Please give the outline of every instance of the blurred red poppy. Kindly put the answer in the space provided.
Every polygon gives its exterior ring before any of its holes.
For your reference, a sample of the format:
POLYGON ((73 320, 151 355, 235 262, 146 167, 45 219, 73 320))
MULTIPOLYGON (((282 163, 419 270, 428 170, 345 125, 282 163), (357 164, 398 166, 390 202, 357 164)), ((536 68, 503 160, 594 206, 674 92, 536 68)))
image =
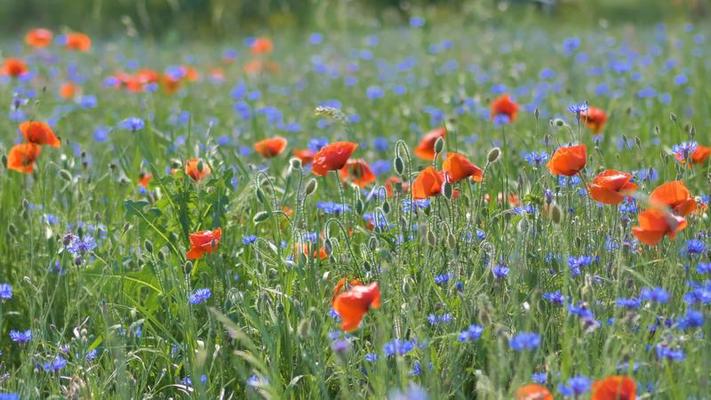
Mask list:
POLYGON ((28 68, 24 61, 18 58, 5 58, 0 73, 2 75, 10 76, 14 78, 20 77, 28 72, 28 68))
MULTIPOLYGON (((334 309, 342 319, 341 329, 347 332, 353 331, 357 329, 366 313, 371 309, 376 309, 380 307, 381 295, 377 281, 368 285, 353 285, 349 290, 335 295, 332 305, 334 309)), ((340 282, 337 286, 338 292, 346 281, 340 282)))
POLYGON ((419 158, 425 160, 432 161, 435 157, 435 149, 434 149, 436 141, 441 137, 445 139, 447 132, 445 127, 439 127, 441 128, 436 128, 427 133, 420 141, 418 145, 414 150, 414 154, 419 158))
POLYGON ((585 167, 587 155, 585 145, 576 145, 574 146, 560 147, 555 152, 547 164, 549 171, 554 175, 572 176, 576 174, 585 167))
POLYGON ((40 145, 48 145, 52 147, 59 148, 61 144, 61 142, 47 123, 39 121, 26 121, 20 124, 19 128, 24 137, 28 142, 40 145))
POLYGON ((591 400, 636 400, 636 383, 633 378, 625 376, 610 376, 608 377, 593 383, 592 388, 591 400))
POLYGON ((366 161, 362 159, 358 159, 356 160, 348 160, 345 166, 338 171, 342 181, 350 181, 362 188, 376 181, 376 177, 372 170, 366 161))
POLYGON ((516 392, 516 400, 553 400, 553 397, 549 390, 544 386, 536 384, 528 384, 519 388, 516 392))
POLYGON ((211 174, 211 170, 209 166, 202 160, 197 158, 193 158, 186 163, 185 169, 185 173, 189 176, 195 181, 199 181, 203 179, 211 174))
POLYGON ((420 172, 415 180, 412 184, 412 192, 415 199, 424 199, 430 197, 439 195, 441 193, 441 189, 444 179, 441 172, 436 171, 434 167, 430 166, 420 172))
POLYGON ((635 192, 637 188, 636 184, 632 182, 632 174, 615 170, 605 170, 596 176, 588 187, 591 198, 601 203, 613 205, 621 203, 625 197, 635 192))
POLYGON ((187 259, 193 260, 202 258, 205 254, 211 253, 217 250, 221 237, 222 232, 221 228, 217 228, 211 231, 210 230, 202 231, 190 234, 189 238, 190 244, 190 248, 186 254, 187 259))
POLYGON ((650 195, 650 203, 654 206, 659 207, 668 206, 676 215, 685 216, 692 212, 696 209, 696 201, 692 196, 682 181, 672 181, 663 184, 654 189, 650 195))
POLYGON ((301 160, 304 165, 306 165, 311 164, 316 153, 313 151, 309 149, 296 149, 293 151, 293 155, 297 158, 301 160))
POLYGON ((277 136, 272 138, 265 139, 258 142, 254 144, 255 151, 265 158, 271 158, 276 156, 282 153, 286 147, 288 142, 285 138, 277 136))
POLYGON ((517 103, 512 100, 509 95, 505 94, 493 100, 491 107, 491 118, 493 119, 499 116, 504 116, 508 117, 508 122, 514 122, 516 118, 519 107, 517 103))
POLYGON ((442 165, 442 169, 450 183, 454 183, 471 176, 475 182, 481 182, 483 178, 483 171, 478 167, 472 163, 462 154, 453 152, 449 152, 446 159, 442 165))
POLYGON ((143 172, 139 175, 139 182, 138 180, 139 185, 143 187, 143 188, 147 188, 150 182, 153 178, 152 174, 143 172))
POLYGON ((358 144, 351 142, 335 142, 323 146, 314 156, 312 170, 315 175, 324 176, 330 171, 338 170, 344 167, 352 154, 357 149, 358 144))
POLYGON ((7 166, 8 169, 27 174, 32 173, 34 169, 35 163, 41 152, 41 148, 39 145, 32 143, 21 143, 23 144, 18 144, 12 147, 8 155, 7 166))
POLYGON ((43 48, 48 46, 52 43, 53 37, 53 33, 49 30, 41 28, 37 28, 31 30, 26 34, 25 39, 26 44, 32 47, 39 48, 43 48))
POLYGON ((395 176, 391 176, 385 180, 384 186, 385 188, 387 197, 392 197, 396 189, 400 193, 407 193, 409 189, 409 186, 407 182, 403 182, 399 177, 395 176))
POLYGON ((593 133, 597 134, 601 132, 607 120, 607 115, 604 110, 594 107, 588 107, 587 111, 580 114, 580 118, 582 122, 584 122, 587 127, 593 131, 593 133))
POLYGON ((252 54, 267 54, 273 52, 273 43, 271 39, 264 37, 260 37, 253 40, 251 47, 252 54))
POLYGON ((59 94, 61 98, 68 99, 73 99, 76 95, 78 90, 77 86, 70 82, 66 82, 61 85, 59 90, 59 94))
POLYGON ((660 209, 655 208, 651 208, 641 212, 638 216, 639 226, 632 227, 632 233, 642 242, 651 246, 658 244, 666 234, 670 239, 674 239, 675 235, 687 227, 687 223, 684 218, 660 209))
POLYGON ((74 32, 66 34, 66 38, 65 47, 68 49, 83 52, 87 52, 91 49, 92 42, 89 36, 83 33, 74 32))

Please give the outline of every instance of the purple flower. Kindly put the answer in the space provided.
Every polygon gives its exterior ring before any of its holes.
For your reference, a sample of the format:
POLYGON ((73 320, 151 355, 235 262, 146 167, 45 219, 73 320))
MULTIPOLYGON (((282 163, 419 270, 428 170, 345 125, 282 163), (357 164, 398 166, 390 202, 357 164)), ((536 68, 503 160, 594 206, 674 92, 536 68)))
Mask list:
POLYGON ((472 342, 478 340, 481 336, 483 332, 483 327, 479 325, 473 324, 459 334, 458 339, 461 342, 472 342))
POLYGON ((556 292, 552 292, 544 293, 543 298, 548 301, 554 304, 559 305, 563 305, 563 304, 565 300, 565 296, 559 291, 554 291, 556 292))
POLYGON ((12 299, 13 295, 13 286, 7 283, 3 283, 1 284, 0 285, 0 299, 3 300, 8 300, 12 299))
POLYGON ((589 391, 591 386, 591 382, 589 378, 582 376, 575 376, 567 381, 567 385, 559 385, 558 389, 561 394, 566 397, 577 397, 589 391))
POLYGON ((21 344, 25 344, 32 340, 32 333, 29 329, 25 331, 10 330, 9 335, 11 340, 14 342, 21 344))
POLYGON ((498 279, 502 279, 506 278, 509 272, 509 267, 504 264, 497 264, 496 266, 492 267, 492 272, 495 278, 498 279))
POLYGON ((643 288, 640 294, 640 298, 645 301, 650 302, 665 304, 669 301, 669 293, 665 289, 660 287, 654 288, 643 288))
POLYGON ((118 127, 122 129, 129 130, 135 132, 141 130, 145 127, 145 123, 142 119, 135 117, 129 117, 119 122, 118 127))
POLYGON ((531 350, 536 349, 540 344, 540 335, 536 333, 532 332, 521 332, 513 337, 509 340, 509 344, 512 349, 516 351, 531 350))
POLYGON ((54 359, 48 362, 44 363, 42 367, 46 373, 47 372, 54 373, 59 371, 64 368, 67 364, 67 360, 58 354, 54 359))
POLYGON ((195 305, 200 304, 206 302, 212 295, 210 288, 201 288, 195 290, 189 297, 189 303, 195 305))

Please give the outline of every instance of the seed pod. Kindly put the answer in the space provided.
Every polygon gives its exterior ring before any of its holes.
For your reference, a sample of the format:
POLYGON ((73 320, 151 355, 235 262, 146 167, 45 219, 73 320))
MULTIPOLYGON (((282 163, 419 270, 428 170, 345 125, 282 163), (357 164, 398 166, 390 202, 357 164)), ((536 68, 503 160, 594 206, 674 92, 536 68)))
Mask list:
POLYGON ((441 136, 436 139, 434 147, 435 153, 440 154, 441 154, 444 148, 444 140, 441 136))
POLYGON ((256 213, 253 218, 253 222, 256 224, 266 220, 270 217, 270 214, 268 212, 264 211, 260 211, 256 213))
POLYGON ((403 159, 399 156, 397 156, 394 160, 394 168, 396 172, 401 177, 404 173, 405 167, 403 159))
POLYGON ((487 155, 487 159, 488 163, 492 164, 500 160, 501 154, 501 149, 498 147, 494 147, 489 151, 487 155))
POLYGON ((318 183, 316 179, 315 178, 311 178, 307 183, 305 187, 305 195, 308 196, 312 194, 316 191, 318 187, 318 183))

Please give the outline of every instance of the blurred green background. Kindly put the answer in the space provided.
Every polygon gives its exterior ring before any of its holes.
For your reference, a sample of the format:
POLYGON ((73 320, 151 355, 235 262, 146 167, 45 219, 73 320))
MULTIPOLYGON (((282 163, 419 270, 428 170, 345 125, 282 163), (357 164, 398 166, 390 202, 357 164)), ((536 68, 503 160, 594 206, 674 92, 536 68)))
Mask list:
POLYGON ((519 23, 527 19, 542 16, 557 24, 562 22, 580 24, 620 23, 641 24, 706 19, 711 6, 711 0, 435 0, 3 0, 0 15, 0 34, 13 35, 30 27, 43 26, 53 29, 63 28, 88 32, 97 35, 119 35, 159 37, 170 35, 179 37, 210 38, 230 37, 238 34, 290 29, 315 29, 328 30, 395 25, 405 23, 414 15, 423 16, 432 21, 452 23, 519 23))

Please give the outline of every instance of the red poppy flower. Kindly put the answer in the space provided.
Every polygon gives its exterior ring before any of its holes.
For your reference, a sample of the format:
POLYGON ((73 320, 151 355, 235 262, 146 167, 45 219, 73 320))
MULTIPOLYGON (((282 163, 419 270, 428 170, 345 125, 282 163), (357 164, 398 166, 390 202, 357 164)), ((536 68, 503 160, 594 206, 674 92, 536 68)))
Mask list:
POLYGON ((685 216, 692 212, 696 209, 696 202, 682 181, 672 181, 663 184, 654 189, 650 195, 650 201, 654 207, 665 206, 671 208, 674 213, 681 216, 685 216))
POLYGON ((684 218, 657 208, 651 208, 640 213, 638 216, 639 226, 632 227, 632 233, 642 242, 651 246, 658 244, 665 235, 673 239, 677 233, 686 228, 687 223, 684 218))
POLYGON ((83 33, 74 32, 66 34, 66 41, 65 45, 67 49, 74 50, 82 52, 86 52, 90 50, 92 42, 89 36, 83 33))
POLYGON ((276 156, 282 153, 286 147, 288 142, 285 138, 277 136, 277 137, 265 139, 255 143, 254 147, 257 153, 259 153, 262 157, 267 158, 271 158, 276 156))
POLYGON ((197 158, 193 158, 186 163, 185 169, 185 173, 189 176, 195 181, 199 181, 205 178, 211 174, 211 170, 209 166, 202 160, 197 158))
POLYGON ((580 118, 583 123, 596 134, 600 133, 604 126, 607 120, 607 115, 604 110, 594 107, 588 107, 587 111, 580 114, 580 118))
POLYGON ((59 148, 61 144, 61 142, 47 123, 39 121, 26 121, 20 124, 19 128, 24 137, 28 142, 40 145, 48 145, 52 147, 59 148))
POLYGON ((384 186, 385 188, 387 197, 392 197, 395 189, 402 193, 407 193, 409 186, 407 182, 402 182, 400 178, 396 176, 391 176, 385 180, 384 186))
MULTIPOLYGON (((689 158, 692 164, 702 164, 708 159, 711 154, 711 147, 704 146, 699 144, 697 144, 693 152, 689 153, 689 158)), ((686 161, 683 154, 679 153, 674 154, 676 160, 683 164, 687 162, 686 161)))
POLYGON ((76 94, 78 89, 77 86, 70 82, 66 82, 61 85, 59 90, 59 94, 61 98, 68 99, 72 99, 74 98, 76 94))
POLYGON ((0 70, 0 74, 13 77, 14 78, 20 77, 28 72, 28 68, 24 61, 20 59, 16 58, 6 58, 3 63, 2 69, 0 70))
POLYGON ((7 168, 19 172, 28 174, 33 172, 35 163, 41 152, 41 147, 33 143, 21 143, 23 144, 18 144, 12 147, 8 155, 7 168))
POLYGON ((341 329, 347 332, 349 332, 357 329, 366 313, 371 309, 376 309, 380 307, 381 295, 377 281, 368 285, 354 285, 347 291, 336 295, 332 302, 333 307, 342 320, 341 329))
POLYGON ((309 149, 296 149, 293 151, 293 155, 297 158, 301 160, 304 165, 306 165, 311 164, 316 153, 309 149))
POLYGON ((591 400, 636 400, 636 384, 633 378, 625 376, 610 376, 608 377, 594 382, 592 386, 592 391, 591 400))
POLYGON ((434 149, 436 141, 441 137, 445 139, 447 132, 445 127, 439 127, 441 128, 436 128, 427 133, 420 141, 418 145, 414 150, 415 155, 421 159, 430 161, 435 158, 435 149, 434 149))
POLYGON ((252 54, 265 54, 273 52, 273 43, 270 38, 263 37, 259 37, 252 42, 251 49, 252 54))
POLYGON ((53 37, 53 33, 49 30, 41 28, 31 29, 26 35, 25 38, 25 43, 32 47, 38 48, 42 48, 46 47, 52 43, 53 37))
POLYGON ((472 163, 462 154, 453 152, 449 152, 446 159, 442 165, 442 169, 445 174, 445 176, 451 183, 455 183, 470 176, 476 182, 481 182, 483 178, 483 171, 478 167, 472 163))
POLYGON ((588 188, 591 198, 601 203, 613 205, 621 203, 625 197, 636 191, 637 185, 631 181, 633 177, 632 174, 615 170, 605 170, 596 176, 588 188))
POLYGON ((509 122, 514 122, 516 118, 519 106, 506 94, 497 98, 492 102, 491 107, 491 118, 493 119, 498 116, 503 115, 509 118, 509 122))
POLYGON ((434 167, 430 166, 420 172, 415 180, 412 184, 412 192, 415 199, 422 199, 439 195, 441 191, 442 184, 445 182, 441 172, 436 171, 434 167))
POLYGON ((200 76, 199 72, 195 68, 191 66, 181 65, 180 68, 185 79, 191 82, 197 81, 200 77, 200 76))
POLYGON ((536 384, 528 384, 519 388, 516 392, 516 400, 553 400, 553 396, 548 389, 544 386, 536 384))
MULTIPOLYGON (((181 85, 181 80, 174 77, 170 75, 163 75, 161 78, 161 85, 164 91, 168 94, 174 94, 180 89, 181 85)), ((144 85, 142 82, 140 85, 142 91, 144 85)))
POLYGON ((139 182, 138 180, 139 185, 143 187, 143 188, 147 188, 150 182, 153 178, 152 174, 143 172, 139 175, 139 182))
POLYGON ((553 175, 557 175, 572 176, 576 174, 585 167, 587 155, 585 145, 576 145, 574 146, 560 147, 555 152, 547 164, 548 168, 553 175))
POLYGON ((312 170, 315 175, 324 176, 330 171, 337 170, 343 168, 352 154, 358 146, 358 144, 351 142, 335 142, 323 146, 314 156, 312 170))
POLYGON ((206 254, 211 253, 217 250, 221 237, 222 232, 221 228, 217 228, 212 231, 208 230, 190 234, 189 238, 190 244, 190 248, 186 254, 187 259, 191 260, 200 259, 206 254))
POLYGON ((375 175, 366 161, 362 159, 358 159, 356 160, 348 160, 345 166, 339 170, 339 174, 342 181, 350 181, 362 188, 376 181, 375 175))

